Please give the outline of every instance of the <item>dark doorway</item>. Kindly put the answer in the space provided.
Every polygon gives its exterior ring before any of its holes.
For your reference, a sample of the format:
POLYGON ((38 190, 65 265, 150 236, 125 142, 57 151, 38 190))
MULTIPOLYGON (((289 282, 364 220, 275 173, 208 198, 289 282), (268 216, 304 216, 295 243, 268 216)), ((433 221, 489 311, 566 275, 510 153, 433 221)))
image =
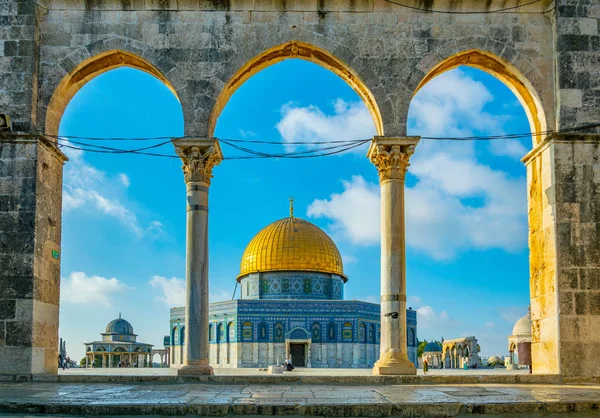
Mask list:
POLYGON ((290 344, 290 353, 292 357, 292 364, 297 367, 305 367, 305 344, 290 344))

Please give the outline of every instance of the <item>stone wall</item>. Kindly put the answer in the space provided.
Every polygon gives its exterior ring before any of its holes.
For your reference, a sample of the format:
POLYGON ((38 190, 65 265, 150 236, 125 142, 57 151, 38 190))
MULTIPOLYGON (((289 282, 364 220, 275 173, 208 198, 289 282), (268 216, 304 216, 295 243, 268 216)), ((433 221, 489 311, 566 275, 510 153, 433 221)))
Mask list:
POLYGON ((8 113, 13 119, 13 128, 18 131, 29 131, 37 125, 36 110, 37 106, 40 27, 38 21, 41 17, 41 10, 37 8, 34 1, 26 0, 0 0, 0 84, 2 91, 0 95, 0 113, 8 113))
POLYGON ((16 137, 10 138, 0 138, 0 372, 9 374, 56 373, 58 348, 58 314, 60 279, 60 236, 62 193, 62 167, 64 156, 49 145, 45 145, 34 137, 16 137))
POLYGON ((556 52, 558 79, 557 105, 559 110, 557 117, 557 128, 564 129, 589 124, 596 124, 600 122, 600 3, 596 0, 556 0, 556 52))
MULTIPOLYGON (((92 2, 51 0, 42 22, 41 77, 38 127, 43 128, 48 105, 61 79, 81 63, 109 50, 123 50, 139 56, 158 69, 172 85, 183 105, 186 135, 210 136, 210 115, 218 101, 226 101, 230 92, 221 93, 234 74, 250 61, 270 48, 292 41, 302 42, 320 48, 338 59, 357 75, 360 81, 372 94, 380 111, 386 135, 405 135, 408 109, 413 93, 423 78, 433 67, 454 54, 472 49, 487 51, 511 64, 528 79, 539 96, 547 118, 553 119, 553 52, 551 19, 542 14, 499 13, 484 15, 448 15, 415 13, 403 8, 393 8, 383 0, 361 2, 364 8, 358 8, 355 1, 338 0, 329 10, 309 5, 288 9, 283 2, 275 2, 255 10, 252 6, 230 5, 229 10, 203 10, 203 2, 198 6, 174 7, 168 2, 92 2)), ((86 65, 85 72, 101 72, 101 68, 86 65)), ((290 48, 288 56, 293 56, 295 48, 290 48)), ((321 63, 327 67, 326 56, 321 63)))

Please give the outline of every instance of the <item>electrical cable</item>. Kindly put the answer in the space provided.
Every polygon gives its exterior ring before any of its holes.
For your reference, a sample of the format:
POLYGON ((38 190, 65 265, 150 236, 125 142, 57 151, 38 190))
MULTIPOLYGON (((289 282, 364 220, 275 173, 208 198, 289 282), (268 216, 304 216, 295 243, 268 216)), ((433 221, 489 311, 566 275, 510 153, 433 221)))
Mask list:
MULTIPOLYGON (((226 160, 237 160, 275 158, 287 158, 291 159, 312 158, 339 154, 358 147, 372 141, 371 139, 320 141, 311 142, 307 141, 293 141, 289 142, 235 139, 217 139, 220 143, 242 152, 247 155, 238 155, 222 158, 226 160), (297 151, 270 153, 261 151, 238 145, 243 143, 273 145, 331 145, 297 151)), ((112 137, 107 138, 60 135, 44 135, 55 140, 47 140, 55 146, 87 152, 106 154, 130 154, 177 159, 181 158, 176 155, 147 151, 156 149, 171 143, 173 138, 165 137, 125 138, 112 137), (112 141, 117 140, 122 141, 157 140, 163 138, 162 142, 139 148, 127 149, 112 147, 85 142, 80 140, 97 141, 112 141)), ((422 140, 447 141, 466 141, 497 140, 515 139, 554 134, 579 132, 600 127, 600 123, 558 130, 549 130, 538 132, 480 136, 456 137, 435 137, 421 136, 422 140)), ((2 141, 2 143, 17 143, 20 141, 12 141, 2 141)))
MULTIPOLYGON (((396 2, 392 0, 385 0, 389 3, 405 8, 424 13, 448 14, 455 15, 462 15, 485 14, 490 14, 495 13, 504 12, 517 9, 541 2, 543 0, 533 0, 527 3, 523 4, 499 9, 486 11, 448 11, 428 9, 415 6, 412 6, 396 2)), ((536 13, 546 13, 547 11, 542 12, 533 12, 536 13)))

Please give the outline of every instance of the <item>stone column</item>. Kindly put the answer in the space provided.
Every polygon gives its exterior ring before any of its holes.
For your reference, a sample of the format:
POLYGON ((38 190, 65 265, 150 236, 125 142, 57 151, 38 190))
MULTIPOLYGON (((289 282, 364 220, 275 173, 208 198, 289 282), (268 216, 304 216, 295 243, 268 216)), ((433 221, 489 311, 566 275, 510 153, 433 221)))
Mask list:
POLYGON ((173 141, 177 154, 182 158, 187 194, 186 252, 186 289, 184 365, 177 372, 181 375, 213 375, 213 370, 209 363, 208 317, 209 313, 208 252, 208 192, 212 176, 212 169, 222 161, 222 156, 218 143, 215 139, 182 139, 173 141))
POLYGON ((406 288, 405 265, 404 184, 405 175, 409 165, 409 158, 413 154, 420 137, 387 138, 375 136, 368 152, 368 157, 378 170, 380 179, 381 195, 381 323, 380 356, 373 369, 373 375, 416 375, 416 368, 408 358, 406 330, 406 288))

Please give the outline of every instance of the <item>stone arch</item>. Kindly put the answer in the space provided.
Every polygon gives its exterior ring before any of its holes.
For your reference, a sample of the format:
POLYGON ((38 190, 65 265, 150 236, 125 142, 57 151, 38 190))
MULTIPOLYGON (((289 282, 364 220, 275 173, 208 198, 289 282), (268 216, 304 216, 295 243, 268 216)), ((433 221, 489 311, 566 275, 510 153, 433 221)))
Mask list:
POLYGON ((233 322, 229 322, 227 325, 227 342, 233 342, 237 340, 236 335, 236 330, 235 326, 233 322))
POLYGON ((374 96, 365 83, 352 68, 329 52, 310 44, 298 41, 291 41, 273 47, 254 57, 244 65, 233 75, 222 89, 216 100, 209 119, 208 136, 213 137, 217 121, 223 109, 236 90, 247 80, 265 68, 289 58, 299 58, 315 63, 331 71, 345 81, 359 96, 363 101, 371 114, 377 131, 377 135, 383 135, 383 122, 380 110, 374 96))
POLYGON ((169 81, 156 67, 146 60, 132 53, 121 50, 110 50, 96 55, 83 61, 64 76, 56 88, 48 104, 45 120, 45 133, 49 135, 57 135, 60 122, 67 105, 74 96, 87 82, 101 74, 114 69, 122 67, 131 67, 145 72, 155 77, 164 83, 172 92, 179 101, 179 98, 173 86, 169 81))
MULTIPOLYGON (((515 95, 523 107, 527 116, 533 133, 541 133, 547 131, 547 121, 542 101, 530 81, 524 76, 522 72, 509 62, 491 53, 477 49, 470 49, 450 56, 431 68, 417 86, 413 93, 413 98, 420 89, 435 77, 445 72, 461 66, 469 66, 489 73, 505 84, 515 95)), ((533 135, 533 146, 537 145, 544 138, 540 135, 533 135)))
POLYGON ((185 326, 183 326, 180 328, 179 343, 182 347, 185 343, 185 326))

